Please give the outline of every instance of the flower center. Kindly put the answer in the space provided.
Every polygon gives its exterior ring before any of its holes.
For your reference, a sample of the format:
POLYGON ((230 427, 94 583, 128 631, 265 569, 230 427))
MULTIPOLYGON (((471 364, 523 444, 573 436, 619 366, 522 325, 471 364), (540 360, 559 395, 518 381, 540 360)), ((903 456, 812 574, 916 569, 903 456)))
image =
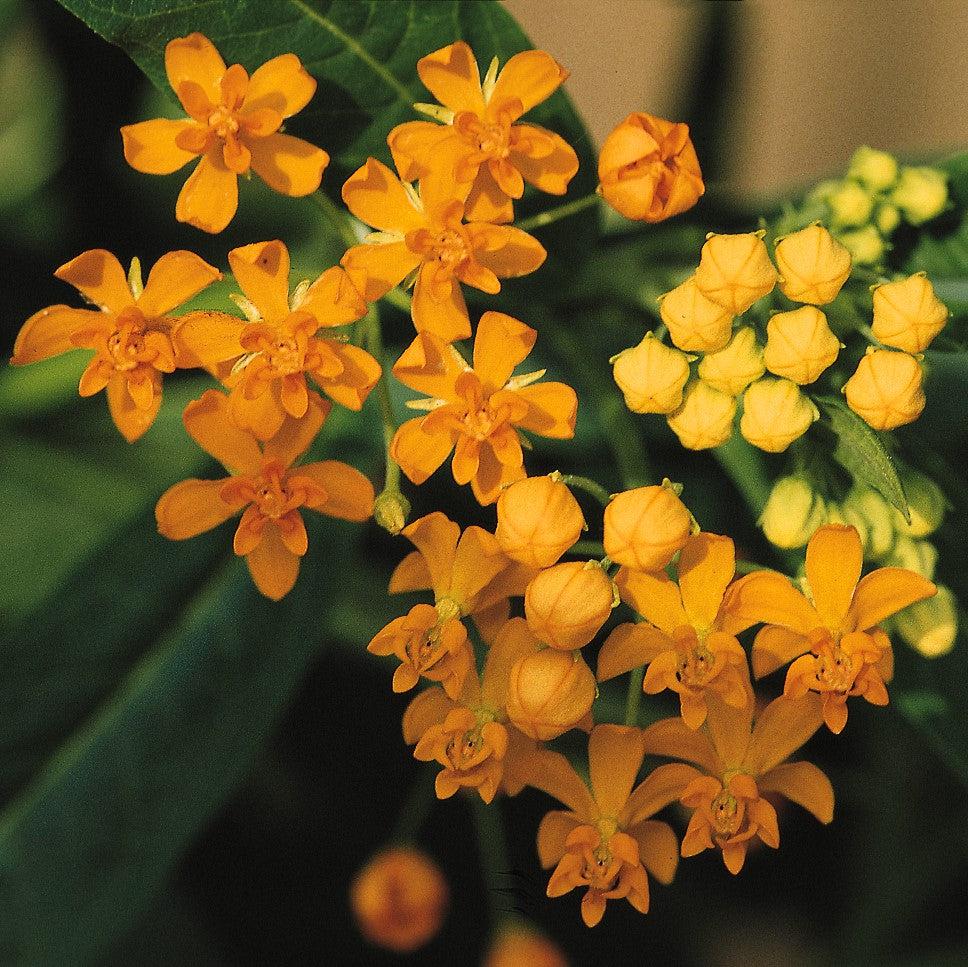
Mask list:
POLYGON ((224 140, 237 134, 240 124, 233 111, 221 105, 209 115, 207 122, 210 131, 220 138, 224 140))
POLYGON ((270 468, 263 472, 262 477, 256 485, 253 501, 258 507, 261 513, 272 519, 278 519, 293 508, 294 499, 287 486, 283 474, 274 469, 270 468))
POLYGON ((473 729, 452 736, 447 745, 446 753, 453 769, 459 771, 466 768, 474 763, 484 749, 484 742, 479 725, 473 729))
POLYGON ((711 811, 716 834, 722 837, 734 836, 739 830, 744 816, 745 810, 742 805, 728 790, 724 789, 713 800, 711 804, 711 811))
POLYGON ((823 691, 849 692, 855 681, 858 669, 853 658, 837 645, 829 645, 821 649, 816 662, 815 672, 818 685, 823 691))
POLYGON ((676 677, 679 682, 686 685, 699 686, 707 684, 716 664, 715 657, 705 644, 700 642, 687 653, 680 656, 676 673, 676 677))
POLYGON ((469 257, 468 249, 462 233, 453 229, 444 229, 437 234, 432 243, 432 257, 444 265, 454 268, 469 257))
POLYGON ((463 112, 455 118, 454 126, 465 142, 487 157, 498 159, 505 158, 509 153, 511 126, 509 122, 499 120, 486 122, 473 113, 463 112))
POLYGON ((273 340, 268 342, 266 353, 266 359, 269 365, 281 376, 304 371, 305 351, 299 345, 296 339, 290 336, 280 334, 273 340))

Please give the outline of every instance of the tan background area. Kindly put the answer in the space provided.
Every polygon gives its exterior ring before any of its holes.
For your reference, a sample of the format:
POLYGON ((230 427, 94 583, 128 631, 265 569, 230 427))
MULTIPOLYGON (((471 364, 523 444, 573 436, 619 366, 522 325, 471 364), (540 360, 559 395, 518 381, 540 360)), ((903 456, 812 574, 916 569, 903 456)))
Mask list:
POLYGON ((746 195, 770 193, 842 170, 854 148, 864 143, 916 156, 946 151, 968 143, 968 0, 678 0, 504 0, 538 47, 546 49, 573 72, 567 86, 598 142, 629 111, 642 110, 673 118, 683 109, 697 69, 699 42, 718 14, 726 13, 732 50, 726 102, 725 187, 746 195))

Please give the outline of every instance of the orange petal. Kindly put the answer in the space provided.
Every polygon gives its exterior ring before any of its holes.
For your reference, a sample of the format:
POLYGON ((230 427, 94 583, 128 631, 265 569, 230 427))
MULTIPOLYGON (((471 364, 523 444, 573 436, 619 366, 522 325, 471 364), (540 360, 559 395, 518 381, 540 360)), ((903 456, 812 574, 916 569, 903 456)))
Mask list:
POLYGON ((339 461, 322 461, 299 466, 292 475, 300 477, 308 477, 324 489, 327 499, 322 504, 306 503, 310 508, 333 517, 354 521, 363 521, 371 517, 374 498, 373 484, 359 471, 339 461))
POLYGON ((105 249, 93 249, 85 252, 58 268, 54 273, 55 277, 75 287, 93 304, 116 314, 134 303, 134 298, 127 281, 125 272, 117 258, 105 249))
POLYGON ((628 604, 650 623, 670 635, 679 626, 689 623, 682 605, 679 588, 664 572, 649 573, 639 572, 623 567, 616 573, 615 582, 623 601, 628 604))
POLYGON ((861 572, 863 560, 862 546, 857 530, 851 526, 829 524, 820 528, 809 541, 806 554, 806 576, 816 610, 824 625, 832 629, 839 628, 843 623, 851 603, 861 572))
POLYGON ((430 727, 441 724, 447 716, 456 706, 440 687, 430 687, 419 693, 409 704, 403 715, 402 728, 404 740, 408 745, 416 744, 430 727))
POLYGON ((464 530, 457 544, 453 562, 449 590, 450 596, 459 603, 469 605, 475 596, 501 572, 510 562, 503 553, 494 535, 475 525, 464 530))
POLYGON ((528 411, 524 417, 516 421, 516 425, 524 430, 528 430, 542 436, 560 439, 571 439, 574 434, 578 403, 577 395, 571 387, 559 382, 540 382, 512 392, 528 404, 528 411))
POLYGON ((679 844, 675 832, 666 822, 649 820, 626 831, 636 840, 642 864, 657 881, 666 885, 672 882, 677 868, 679 856, 679 844))
POLYGON ((660 653, 674 649, 674 643, 664 632, 647 624, 630 624, 626 623, 615 628, 604 643, 599 653, 597 671, 597 680, 601 683, 651 661, 660 653))
POLYGON ((279 600, 291 590, 297 578, 300 564, 300 557, 287 548, 275 523, 270 520, 266 522, 260 543, 245 557, 252 578, 259 591, 265 596, 275 601, 279 600))
POLYGON ((244 294, 259 309, 266 322, 277 323, 289 315, 289 291, 290 259, 287 247, 279 239, 239 247, 229 252, 228 259, 233 273, 244 294))
POLYGON ((246 323, 236 317, 216 311, 192 312, 180 318, 172 333, 172 340, 175 347, 179 364, 187 368, 196 366, 213 367, 222 362, 240 357, 244 352, 239 339, 246 323))
POLYGON ((108 317, 100 311, 75 309, 65 305, 56 305, 40 310, 26 321, 17 336, 10 365, 23 365, 43 360, 77 348, 72 339, 73 334, 95 326, 99 327, 108 317))
POLYGON ((405 233, 423 226, 425 222, 425 215, 416 208, 400 180, 389 168, 373 158, 369 158, 365 164, 347 179, 342 188, 342 198, 354 216, 366 224, 381 231, 393 231, 405 233))
POLYGON ((444 462, 454 446, 454 438, 446 433, 427 434, 422 428, 423 418, 416 418, 407 421, 398 428, 390 446, 390 456, 398 464, 411 482, 419 485, 426 481, 444 462))
POLYGON ((891 567, 877 569, 861 579, 857 586, 853 601, 851 626, 859 630, 867 630, 913 603, 930 597, 937 593, 937 588, 932 582, 907 569, 891 567))
POLYGON ((344 270, 337 265, 326 270, 312 283, 298 307, 299 311, 312 315, 321 327, 327 328, 341 326, 362 317, 367 311, 366 303, 344 270))
POLYGON ((626 829, 647 819, 681 797, 687 786, 702 774, 693 766, 680 763, 672 763, 659 766, 654 770, 634 789, 629 798, 620 821, 626 829))
POLYGON ((220 150, 211 150, 205 154, 182 188, 176 203, 176 219, 213 234, 222 231, 236 214, 238 199, 237 174, 226 167, 220 150))
POLYGON ((711 775, 719 775, 722 771, 722 765, 710 740, 703 732, 697 732, 688 728, 679 716, 658 721, 643 730, 643 745, 647 754, 679 759, 694 763, 711 775))
POLYGON ((136 404, 129 390, 127 380, 121 373, 110 379, 106 387, 109 409, 112 419, 124 438, 130 443, 141 437, 150 427, 154 421, 161 404, 160 376, 156 374, 156 384, 148 406, 140 407, 136 404))
POLYGON ((425 559, 419 551, 413 551, 406 555, 393 571, 389 583, 388 590, 391 594, 430 589, 432 585, 432 579, 425 559))
POLYGON ((480 450, 477 472, 471 482, 472 490, 479 503, 484 507, 495 503, 504 488, 514 482, 525 477, 526 473, 523 466, 523 458, 517 463, 509 463, 499 460, 490 441, 485 441, 480 450))
POLYGON ((473 365, 487 392, 501 389, 509 379, 515 367, 529 355, 537 339, 537 332, 517 319, 500 312, 488 311, 481 316, 474 343, 473 356, 473 365))
POLYGON ((699 533, 689 538, 681 550, 678 568, 678 580, 684 609, 695 628, 706 629, 712 627, 717 618, 726 588, 732 579, 735 571, 735 558, 733 542, 730 538, 708 533, 699 533))
POLYGON ((782 764, 768 771, 756 781, 761 792, 771 791, 778 793, 791 801, 799 804, 809 811, 820 821, 826 824, 832 822, 834 809, 834 792, 828 777, 812 763, 803 761, 782 764))
POLYGON ((256 110, 268 108, 286 118, 302 110, 315 94, 316 81, 304 68, 296 54, 286 53, 273 58, 266 62, 251 75, 240 113, 244 116, 256 110))
POLYGON ((195 122, 189 119, 176 120, 156 119, 121 127, 125 160, 138 172, 156 175, 167 175, 179 169, 197 156, 196 152, 184 150, 176 144, 177 135, 195 128, 195 122))
POLYGON ((785 760, 805 743, 818 729, 823 719, 820 696, 812 692, 800 698, 792 699, 781 696, 770 703, 757 718, 743 766, 753 776, 764 774, 785 760))
POLYGON ((430 170, 442 167, 441 161, 448 156, 460 156, 456 153, 461 147, 459 136, 453 126, 423 121, 413 121, 401 124, 392 129, 387 140, 394 163, 402 179, 412 182, 427 175, 430 170))
POLYGON ((526 181, 545 192, 558 195, 565 194, 569 183, 577 172, 579 163, 576 151, 562 138, 553 132, 529 125, 519 125, 513 129, 520 139, 520 147, 512 146, 509 159, 526 181))
POLYGON ((573 813, 559 810, 554 810, 545 814, 539 825, 537 835, 537 849, 540 863, 543 868, 549 868, 558 863, 567 851, 566 840, 568 836, 581 822, 573 813))
POLYGON ((608 724, 601 724, 593 729, 589 738, 588 756, 591 787, 596 804, 603 815, 617 816, 626 804, 645 754, 641 730, 632 727, 608 724))
POLYGON ((489 103, 489 113, 498 110, 508 102, 518 100, 521 108, 513 113, 512 121, 548 98, 568 78, 568 72, 544 51, 532 50, 516 54, 509 59, 499 73, 489 103))
POLYGON ((594 809, 594 805, 588 788, 565 757, 559 753, 540 748, 528 764, 527 784, 552 796, 571 809, 580 819, 591 820, 594 809))
POLYGON ((794 630, 807 633, 817 627, 819 622, 818 616, 803 594, 796 590, 789 578, 776 572, 763 570, 750 573, 733 582, 728 588, 724 596, 720 614, 720 629, 731 634, 736 634, 760 622, 779 625, 794 630))
POLYGON ((188 479, 172 486, 162 495, 157 504, 155 513, 159 533, 170 539, 179 540, 193 537, 219 525, 239 510, 238 505, 231 505, 222 500, 220 494, 226 480, 211 480, 188 479))
POLYGON ((810 648, 809 638, 780 626, 769 626, 761 629, 754 640, 751 656, 754 676, 760 678, 772 672, 807 652, 810 648))
POLYGON ((531 273, 543 264, 547 256, 546 250, 536 239, 521 230, 505 225, 486 225, 474 222, 466 227, 475 251, 477 261, 500 278, 518 277, 531 273))
POLYGON ((465 219, 469 222, 482 222, 500 225, 512 222, 514 217, 513 201, 500 187, 492 174, 488 165, 481 165, 474 180, 465 204, 465 219))
POLYGON ((412 301, 412 316, 414 325, 418 332, 431 332, 447 343, 467 338, 471 335, 471 326, 464 298, 457 279, 452 279, 442 298, 437 298, 435 294, 437 287, 432 280, 436 268, 426 262, 422 267, 415 284, 412 301))
POLYGON ((480 115, 485 110, 478 65, 471 49, 464 41, 458 41, 421 58, 417 63, 417 71, 423 83, 439 102, 456 113, 467 111, 480 115))
POLYGON ((341 262, 367 302, 376 301, 397 285, 421 263, 421 257, 409 249, 404 241, 390 243, 364 244, 353 246, 344 253, 341 262))
POLYGON ((460 353, 444 340, 433 333, 419 333, 393 366, 393 374, 403 384, 416 391, 437 399, 455 401, 459 399, 455 386, 456 378, 466 370, 466 363, 460 353))
POLYGON ((137 304, 147 318, 160 317, 186 302, 222 276, 220 271, 189 251, 173 251, 162 256, 152 268, 137 304))
POLYGON ((353 345, 331 342, 329 348, 343 366, 339 377, 333 378, 321 377, 317 372, 312 375, 321 389, 336 402, 354 411, 359 411, 371 391, 379 380, 382 371, 379 363, 367 352, 353 345))
POLYGON ((232 420, 239 427, 250 432, 259 440, 264 442, 270 440, 278 434, 287 416, 281 402, 278 384, 273 384, 264 392, 250 398, 246 394, 246 382, 241 382, 233 388, 230 398, 232 420))
POLYGON ((218 105, 221 100, 221 80, 227 69, 224 61, 212 43, 202 34, 195 32, 183 38, 176 38, 168 43, 165 50, 165 66, 170 85, 177 95, 180 86, 186 82, 191 82, 200 86, 212 105, 218 105))
POLYGON ((183 416, 183 421, 190 436, 233 474, 253 474, 260 470, 262 463, 262 455, 255 437, 250 433, 237 427, 232 418, 229 400, 225 394, 215 390, 208 390, 198 399, 189 403, 186 407, 183 416))
POLYGON ((264 137, 247 139, 246 143, 251 154, 251 167, 268 186, 279 193, 292 197, 300 197, 310 194, 319 188, 323 173, 330 160, 327 152, 299 138, 277 132, 264 137))
POLYGON ((460 527, 440 512, 434 512, 415 521, 403 529, 402 534, 410 540, 425 559, 431 578, 433 590, 441 595, 450 589, 453 566, 460 533, 460 527))
POLYGON ((496 708, 504 707, 506 696, 511 670, 517 661, 532 655, 539 650, 540 644, 528 628, 525 619, 518 617, 510 620, 497 635, 487 654, 481 680, 481 697, 484 702, 496 708))
POLYGON ((706 721, 707 731, 718 758, 727 769, 738 768, 742 762, 751 740, 751 730, 754 707, 752 693, 743 707, 735 707, 726 703, 719 695, 707 692, 706 709, 706 721))
POLYGON ((331 404, 324 400, 316 392, 309 392, 307 400, 307 409, 305 415, 299 419, 288 416, 277 434, 263 446, 263 452, 266 458, 276 460, 284 467, 288 468, 300 457, 304 454, 320 431, 331 409, 331 404))

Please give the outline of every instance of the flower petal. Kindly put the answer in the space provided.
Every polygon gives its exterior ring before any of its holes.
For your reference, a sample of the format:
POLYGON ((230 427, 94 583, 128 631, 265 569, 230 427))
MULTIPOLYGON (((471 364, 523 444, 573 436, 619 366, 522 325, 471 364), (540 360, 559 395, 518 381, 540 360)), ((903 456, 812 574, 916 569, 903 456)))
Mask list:
POLYGON ((565 842, 568 836, 581 822, 572 812, 554 810, 545 814, 539 825, 537 835, 537 849, 540 863, 542 867, 547 869, 556 864, 565 855, 567 848, 565 842))
POLYGON ((128 442, 132 443, 143 435, 154 422, 161 405, 161 383, 160 374, 155 373, 153 379, 152 393, 148 406, 140 407, 134 400, 130 391, 128 382, 123 374, 117 374, 109 380, 106 390, 110 414, 117 428, 128 442))
POLYGON ((275 523, 269 519, 263 528, 261 541, 245 558, 252 578, 260 593, 277 602, 288 593, 294 585, 298 575, 300 564, 300 557, 287 548, 275 523))
POLYGON ((516 54, 509 59, 499 73, 489 103, 489 111, 500 109, 505 103, 515 100, 520 101, 520 110, 514 113, 513 120, 548 98, 568 78, 568 71, 563 68, 546 51, 532 50, 516 54))
POLYGON ((340 260, 355 285, 368 303, 380 299, 391 289, 403 281, 421 262, 421 257, 412 251, 403 241, 388 243, 362 244, 349 248, 340 260))
POLYGON ((180 319, 171 333, 179 364, 187 368, 196 366, 213 367, 220 363, 240 357, 244 352, 239 339, 246 324, 240 319, 222 312, 210 311, 188 313, 180 319))
POLYGON ((478 64, 470 47, 464 41, 458 41, 421 58, 417 63, 417 71, 423 83, 439 102, 456 113, 467 111, 480 115, 485 110, 478 64))
POLYGON ((500 278, 518 277, 531 273, 543 264, 547 256, 546 250, 536 239, 521 230, 505 225, 486 225, 476 222, 467 225, 467 232, 474 248, 477 261, 500 278))
POLYGON ((454 446, 454 436, 443 432, 430 434, 422 429, 423 419, 418 417, 407 421, 398 428, 390 446, 390 456, 398 464, 411 482, 419 485, 426 481, 444 462, 454 446))
POLYGON ((167 76, 172 89, 177 94, 181 85, 187 81, 199 85, 213 106, 221 102, 221 80, 226 71, 226 64, 210 40, 200 33, 196 32, 185 37, 174 39, 167 44, 165 51, 165 64, 167 76))
POLYGON ((820 696, 811 692, 801 698, 791 699, 781 696, 770 703, 757 718, 743 765, 750 774, 757 776, 766 773, 785 760, 798 749, 817 731, 823 719, 820 696))
POLYGON ((333 517, 360 522, 367 520, 373 512, 374 490, 371 481, 356 469, 341 462, 331 460, 311 463, 299 467, 293 472, 292 477, 308 477, 320 486, 326 492, 326 499, 321 503, 306 502, 307 507, 333 517))
POLYGON ((76 309, 65 305, 54 305, 41 310, 33 315, 25 322, 17 336, 10 365, 24 365, 50 358, 79 347, 72 340, 72 336, 76 333, 92 327, 97 327, 110 318, 100 311, 76 309))
POLYGON ((542 191, 557 195, 565 194, 569 183, 577 172, 579 165, 577 154, 571 146, 556 133, 532 125, 519 125, 513 129, 519 140, 518 145, 512 145, 509 159, 526 181, 542 191))
POLYGON ((442 688, 431 687, 425 689, 413 698, 403 714, 402 727, 404 741, 409 745, 417 744, 429 727, 441 724, 447 716, 457 705, 446 695, 442 688))
POLYGON ((450 583, 448 590, 450 596, 461 605, 471 605, 476 595, 500 573, 510 562, 501 549, 494 535, 476 526, 470 526, 464 530, 457 544, 453 562, 450 583))
POLYGON ((148 319, 159 317, 186 302, 214 282, 222 278, 222 273, 191 252, 179 250, 164 254, 152 267, 143 291, 136 304, 148 319))
POLYGON ((543 791, 552 796, 568 807, 581 819, 591 820, 594 809, 594 805, 589 789, 573 768, 566 757, 561 754, 545 748, 539 750, 530 760, 528 770, 527 785, 543 791))
POLYGON ((502 388, 511 376, 514 368, 530 354, 537 337, 537 331, 516 319, 501 312, 487 311, 480 318, 474 343, 473 356, 473 367, 484 385, 486 394, 502 388))
POLYGON ((453 126, 426 121, 410 121, 394 127, 386 139, 395 165, 402 179, 412 182, 427 175, 434 168, 440 169, 442 159, 455 155, 461 147, 459 136, 453 126))
POLYGON ((808 543, 806 555, 806 575, 816 610, 825 626, 835 629, 842 625, 849 609, 862 570, 863 558, 862 545, 857 531, 854 527, 836 524, 829 524, 818 529, 808 543))
POLYGON ((455 401, 459 399, 455 386, 456 378, 467 369, 466 364, 459 352, 442 338, 429 331, 418 335, 393 366, 393 374, 402 383, 412 389, 436 399, 455 401))
POLYGON ((660 653, 674 649, 674 643, 664 632, 647 624, 635 624, 625 623, 615 628, 604 643, 599 653, 597 671, 597 680, 601 683, 651 661, 660 653))
POLYGON ((460 533, 460 527, 440 512, 434 512, 415 521, 403 529, 401 533, 410 540, 425 559, 431 578, 433 590, 439 594, 445 594, 450 587, 455 556, 460 533))
POLYGON ((494 707, 499 708, 504 706, 512 667, 521 659, 535 654, 540 649, 540 644, 528 627, 525 619, 519 617, 509 620, 495 638, 486 656, 481 682, 481 697, 484 702, 494 707))
POLYGON ((233 273, 244 294, 259 310, 265 320, 270 323, 278 323, 289 314, 289 292, 290 258, 288 250, 284 243, 278 240, 273 240, 239 247, 229 252, 228 259, 233 273))
POLYGON ((316 92, 316 81, 304 68, 298 56, 290 52, 272 58, 254 71, 250 78, 240 113, 244 116, 254 111, 268 108, 286 118, 303 109, 316 92))
POLYGON ((403 558, 394 570, 389 581, 388 592, 392 594, 428 589, 432 587, 430 573, 423 555, 418 551, 412 551, 403 558))
POLYGON ((750 689, 749 699, 743 707, 737 708, 729 705, 709 689, 706 694, 706 721, 707 731, 718 758, 725 770, 739 768, 743 761, 751 740, 751 730, 754 707, 754 700, 750 689))
POLYGON ((524 417, 515 422, 518 427, 546 437, 561 439, 571 439, 574 435, 578 403, 576 392, 569 386, 556 382, 541 382, 513 391, 516 396, 524 400, 528 405, 528 410, 524 417))
POLYGON ((832 822, 834 809, 834 791, 829 779, 821 770, 811 763, 804 761, 782 764, 768 771, 756 781, 761 792, 773 791, 802 806, 810 812, 821 822, 826 824, 832 822))
POLYGON ((125 126, 120 129, 123 141, 124 156, 129 165, 139 172, 156 175, 168 175, 179 169, 197 156, 196 152, 184 150, 176 144, 177 135, 195 128, 195 121, 188 119, 175 120, 156 119, 125 126))
POLYGON ((500 187, 492 174, 488 165, 482 164, 479 168, 466 199, 464 216, 467 222, 482 222, 500 225, 512 222, 514 217, 513 201, 500 187))
POLYGON ((635 571, 623 566, 616 574, 615 583, 624 602, 653 625, 670 635, 679 626, 689 623, 682 605, 679 588, 664 572, 648 573, 635 571))
POLYGON ((268 459, 278 460, 283 467, 288 468, 300 457, 304 454, 320 431, 331 409, 331 403, 322 399, 316 392, 309 392, 307 402, 307 409, 305 415, 298 419, 288 416, 277 434, 263 446, 264 456, 268 459))
POLYGON ((414 289, 412 301, 412 318, 417 331, 433 333, 448 343, 467 338, 471 335, 471 326, 465 301, 458 281, 454 278, 449 280, 449 285, 441 286, 433 281, 434 266, 425 262, 418 276, 414 289), (443 290, 443 296, 438 298, 438 288, 443 290))
POLYGON ((190 538, 214 528, 239 511, 239 506, 226 503, 220 496, 225 480, 210 480, 188 479, 174 485, 163 494, 157 503, 155 513, 159 533, 170 539, 177 540, 190 538))
POLYGON ((328 328, 341 326, 361 318, 367 311, 367 304, 345 271, 338 266, 333 266, 325 271, 314 281, 297 307, 298 311, 310 314, 317 320, 319 327, 328 328))
POLYGON ((250 433, 237 427, 232 418, 228 396, 216 390, 207 390, 200 398, 189 403, 183 414, 183 421, 189 435, 207 452, 234 474, 253 474, 260 470, 262 463, 262 455, 255 437, 250 433))
POLYGON ((607 724, 595 726, 590 735, 588 749, 590 782, 595 802, 603 815, 617 816, 626 804, 645 755, 642 732, 635 727, 607 724))
POLYGON ((733 582, 727 589, 723 599, 720 615, 720 628, 726 633, 737 634, 760 622, 778 625, 803 633, 807 633, 817 627, 819 622, 818 616, 803 594, 796 590, 788 577, 773 571, 762 570, 750 573, 733 582))
POLYGON ((339 376, 333 378, 322 376, 317 372, 312 373, 315 381, 331 399, 353 411, 359 411, 373 388, 379 380, 382 371, 379 363, 366 351, 350 344, 327 341, 329 350, 340 362, 342 369, 339 376))
POLYGON ((902 568, 890 567, 877 569, 861 579, 857 586, 851 611, 853 619, 850 625, 858 630, 866 630, 872 628, 880 622, 916 602, 937 594, 937 587, 930 581, 912 571, 902 568))
POLYGON ((629 828, 626 832, 636 840, 642 864, 657 881, 665 885, 672 883, 677 868, 679 856, 679 844, 674 830, 665 822, 650 820, 629 828))
POLYGON ((259 440, 264 442, 272 439, 280 430, 287 416, 286 412, 281 402, 281 394, 277 383, 270 386, 263 392, 250 398, 246 394, 246 384, 241 382, 233 388, 230 398, 232 420, 239 427, 250 432, 259 440))
POLYGON ((176 219, 213 234, 220 232, 227 226, 236 213, 238 202, 237 174, 226 167, 220 150, 212 149, 205 154, 182 188, 176 203, 176 219))
POLYGON ((725 591, 734 575, 735 567, 734 543, 730 538, 709 533, 699 533, 688 538, 680 553, 678 569, 678 581, 684 609, 693 625, 700 629, 707 629, 713 626, 718 615, 725 591))
POLYGON ((681 763, 672 763, 662 765, 653 770, 632 792, 620 818, 621 824, 627 828, 636 825, 652 816, 671 803, 679 799, 688 785, 701 774, 694 766, 681 763))
POLYGON ((268 186, 277 192, 292 197, 306 196, 319 188, 323 173, 331 159, 326 151, 302 139, 277 132, 264 137, 245 139, 251 155, 251 167, 268 186))
POLYGON ((754 640, 751 656, 754 676, 760 678, 770 673, 810 650, 809 638, 780 626, 766 626, 759 631, 754 640))
POLYGON ((85 252, 61 266, 54 273, 55 277, 73 286, 93 304, 116 314, 134 303, 134 297, 128 284, 126 274, 117 258, 105 249, 93 249, 85 252))
POLYGON ((423 226, 425 222, 425 215, 415 207, 412 199, 397 176, 385 165, 373 158, 368 158, 367 162, 347 179, 342 188, 342 198, 353 215, 366 224, 381 231, 406 233, 423 226))
POLYGON ((656 755, 684 760, 695 764, 711 775, 719 775, 722 771, 722 765, 710 740, 703 732, 690 729, 679 716, 657 721, 643 731, 643 744, 646 754, 656 755))

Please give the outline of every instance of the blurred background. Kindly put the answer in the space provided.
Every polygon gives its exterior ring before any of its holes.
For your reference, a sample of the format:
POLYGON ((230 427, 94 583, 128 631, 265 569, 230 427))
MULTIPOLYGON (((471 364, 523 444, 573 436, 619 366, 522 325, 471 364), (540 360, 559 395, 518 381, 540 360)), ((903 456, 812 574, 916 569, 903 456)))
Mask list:
MULTIPOLYGON (((313 535, 339 553, 339 568, 303 582, 293 649, 266 673, 279 689, 247 697, 222 726, 246 733, 247 746, 214 786, 202 775, 191 817, 165 811, 165 785, 144 793, 146 804, 159 803, 150 829, 190 830, 157 855, 139 855, 142 817, 105 815, 103 842, 80 848, 61 820, 78 802, 36 817, 35 834, 62 842, 62 863, 89 862, 91 886, 127 861, 142 863, 148 903, 103 907, 104 923, 124 922, 120 938, 92 919, 85 951, 62 951, 48 963, 127 965, 473 964, 479 962, 495 911, 524 913, 561 946, 575 965, 648 963, 708 967, 775 965, 968 963, 965 793, 927 740, 896 715, 860 706, 841 740, 817 737, 808 756, 828 770, 838 795, 838 817, 828 829, 794 807, 781 814, 782 850, 756 850, 738 879, 710 852, 683 864, 672 888, 655 887, 647 919, 618 902, 594 932, 580 925, 577 894, 549 902, 534 854, 534 832, 550 801, 533 790, 496 807, 506 821, 510 859, 496 890, 481 874, 472 807, 460 798, 434 807, 417 838, 442 866, 451 888, 452 906, 439 937, 408 959, 366 946, 353 924, 347 897, 352 876, 389 835, 421 774, 398 734, 405 699, 389 693, 389 667, 363 651, 370 633, 409 604, 383 600, 380 588, 403 550, 385 534, 334 525, 313 535), (117 829, 136 859, 111 852, 117 829)), ((775 0, 695 3, 658 0, 506 0, 528 34, 573 71, 567 86, 596 140, 633 109, 689 121, 712 190, 700 216, 709 228, 729 223, 795 187, 841 171, 862 142, 913 158, 933 158, 968 144, 968 90, 962 56, 968 45, 968 6, 956 0, 853 0, 775 0)), ((6 683, 0 718, 0 797, 15 811, 36 772, 76 727, 99 726, 138 655, 190 604, 228 538, 222 531, 189 547, 150 541, 152 502, 174 480, 209 469, 180 432, 178 405, 199 392, 195 381, 165 383, 173 401, 137 452, 127 449, 109 423, 102 398, 76 401, 76 380, 84 362, 67 356, 42 367, 0 372, 0 628, 5 634, 0 672, 6 683), (78 581, 94 582, 88 606, 78 606, 78 581), (98 637, 110 611, 116 628, 98 637)), ((165 251, 187 247, 220 266, 228 248, 266 236, 266 224, 294 250, 295 278, 338 260, 339 250, 320 241, 313 207, 245 184, 239 215, 225 234, 212 239, 173 221, 180 178, 145 178, 124 165, 118 127, 158 114, 159 97, 129 60, 51 0, 0 0, 0 250, 3 260, 2 347, 7 356, 21 323, 40 307, 74 298, 51 271, 86 248, 101 247, 149 266, 165 251)), ((708 530, 728 530, 751 557, 767 562, 770 552, 752 523, 736 523, 738 496, 709 457, 688 455, 661 436, 646 441, 651 464, 686 484, 691 506, 708 530)), ((294 610, 267 611, 256 625, 236 620, 231 595, 221 605, 225 689, 261 642, 282 633, 294 610)), ((22 842, 0 850, 0 917, 9 923, 50 908, 42 868, 27 886, 3 874, 22 842)), ((328 448, 379 480, 383 470, 376 432, 335 416, 328 448)), ((530 469, 579 469, 601 453, 602 441, 585 413, 576 444, 539 447, 530 469)), ((440 507, 464 523, 482 516, 462 492, 445 483, 414 494, 414 516, 440 507)), ((390 318, 390 346, 403 346, 408 320, 390 318)), ((144 761, 165 758, 169 736, 161 734, 144 761)), ((191 689, 195 669, 177 669, 191 689)), ((184 779, 173 761, 168 778, 184 779)))

